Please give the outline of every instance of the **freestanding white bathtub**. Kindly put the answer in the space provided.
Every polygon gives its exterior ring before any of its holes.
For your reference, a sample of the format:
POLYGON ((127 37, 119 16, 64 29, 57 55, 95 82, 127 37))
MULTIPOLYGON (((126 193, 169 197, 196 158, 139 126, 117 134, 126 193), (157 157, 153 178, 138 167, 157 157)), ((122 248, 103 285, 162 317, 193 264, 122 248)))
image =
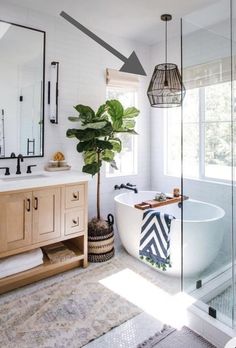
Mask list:
MULTIPOLYGON (((191 276, 201 272, 211 264, 217 255, 222 243, 224 232, 222 224, 222 219, 225 214, 224 210, 218 206, 200 201, 190 199, 183 202, 183 272, 185 276, 191 276)), ((134 208, 134 204, 147 200, 154 199, 156 192, 152 191, 142 191, 136 194, 132 192, 124 193, 115 197, 115 209, 116 223, 121 240, 123 245, 129 254, 139 259, 139 237, 140 237, 143 212, 144 211, 134 208)), ((181 208, 176 204, 171 204, 158 208, 158 211, 165 212, 175 217, 171 224, 170 237, 170 258, 172 266, 165 271, 156 268, 159 272, 163 272, 169 275, 177 276, 181 274, 181 208)))

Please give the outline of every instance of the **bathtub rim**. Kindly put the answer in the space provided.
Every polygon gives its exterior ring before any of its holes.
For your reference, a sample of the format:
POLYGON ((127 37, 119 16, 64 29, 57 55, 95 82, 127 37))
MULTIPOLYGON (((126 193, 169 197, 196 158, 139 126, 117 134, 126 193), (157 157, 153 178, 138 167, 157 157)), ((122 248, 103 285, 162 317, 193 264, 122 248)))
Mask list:
MULTIPOLYGON (((194 202, 201 203, 201 204, 210 206, 217 209, 219 211, 219 215, 216 217, 210 219, 194 220, 183 220, 183 222, 188 223, 200 223, 211 222, 216 221, 223 218, 225 216, 225 212, 223 208, 214 204, 198 200, 193 199, 189 199, 189 201, 194 202)), ((119 198, 126 195, 134 194, 136 193, 129 192, 126 192, 119 194, 114 197, 114 201, 121 204, 125 206, 128 206, 134 209, 135 209, 139 210, 132 205, 127 203, 125 203, 120 201, 119 198)), ((137 193, 156 193, 156 191, 140 191, 137 193)), ((181 222, 181 219, 175 218, 174 221, 179 222, 181 222)), ((156 208, 152 208, 150 209, 154 209, 156 208)))

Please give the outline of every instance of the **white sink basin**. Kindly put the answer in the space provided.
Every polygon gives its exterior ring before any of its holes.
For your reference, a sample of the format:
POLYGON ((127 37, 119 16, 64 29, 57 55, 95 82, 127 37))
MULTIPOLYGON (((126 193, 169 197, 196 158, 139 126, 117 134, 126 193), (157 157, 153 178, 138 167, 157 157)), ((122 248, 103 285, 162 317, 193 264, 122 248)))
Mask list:
POLYGON ((0 179, 3 181, 18 181, 22 180, 37 179, 48 177, 47 175, 43 174, 35 174, 30 175, 23 175, 22 177, 22 175, 11 177, 6 177, 0 179))

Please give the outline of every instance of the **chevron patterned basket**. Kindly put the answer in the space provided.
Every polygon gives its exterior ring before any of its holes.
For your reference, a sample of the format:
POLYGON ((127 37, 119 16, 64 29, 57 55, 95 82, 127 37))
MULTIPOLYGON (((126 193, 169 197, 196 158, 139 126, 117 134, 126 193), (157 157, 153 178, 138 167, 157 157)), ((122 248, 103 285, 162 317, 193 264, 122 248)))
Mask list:
POLYGON ((107 218, 106 225, 105 229, 104 226, 101 228, 93 229, 91 225, 89 223, 88 230, 88 261, 91 262, 103 262, 107 261, 113 257, 115 252, 114 249, 114 234, 113 230, 114 218, 112 214, 109 214, 107 218))

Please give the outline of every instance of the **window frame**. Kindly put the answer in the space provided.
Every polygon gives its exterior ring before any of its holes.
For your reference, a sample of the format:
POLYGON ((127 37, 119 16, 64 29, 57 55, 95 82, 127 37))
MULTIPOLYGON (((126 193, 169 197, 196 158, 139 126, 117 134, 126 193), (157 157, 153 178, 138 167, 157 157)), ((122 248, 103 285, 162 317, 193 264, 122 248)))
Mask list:
MULTIPOLYGON (((205 89, 207 86, 197 87, 199 91, 199 103, 198 101, 199 118, 198 122, 191 121, 189 122, 184 122, 184 124, 194 124, 198 126, 199 132, 199 151, 198 172, 198 176, 186 176, 185 178, 190 180, 194 180, 214 182, 229 184, 232 180, 231 178, 229 179, 218 178, 209 176, 206 175, 206 165, 205 161, 206 151, 205 145, 206 129, 206 125, 211 123, 215 123, 219 124, 228 123, 231 121, 230 120, 210 121, 206 121, 205 103, 206 99, 205 98, 205 89)), ((166 150, 164 153, 164 174, 167 176, 176 177, 176 175, 171 174, 168 165, 168 160, 167 156, 168 156, 169 141, 168 122, 169 124, 168 117, 168 112, 166 116, 165 129, 165 140, 166 138, 165 145, 166 150)))

